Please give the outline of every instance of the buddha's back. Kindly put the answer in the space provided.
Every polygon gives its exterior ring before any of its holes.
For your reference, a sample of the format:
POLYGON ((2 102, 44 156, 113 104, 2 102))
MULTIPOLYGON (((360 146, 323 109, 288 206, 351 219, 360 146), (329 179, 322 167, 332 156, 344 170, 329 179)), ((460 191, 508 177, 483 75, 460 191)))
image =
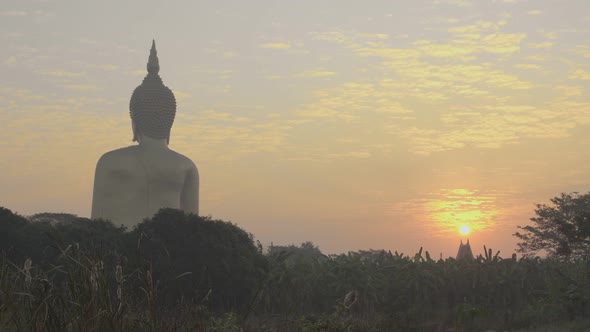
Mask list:
POLYGON ((123 224, 130 227, 140 222, 145 218, 153 216, 160 208, 167 207, 181 209, 187 212, 197 213, 198 209, 198 172, 193 162, 186 157, 169 149, 152 148, 140 145, 111 151, 102 156, 97 164, 95 179, 95 190, 93 200, 92 219, 100 218, 110 220, 117 224, 123 224))

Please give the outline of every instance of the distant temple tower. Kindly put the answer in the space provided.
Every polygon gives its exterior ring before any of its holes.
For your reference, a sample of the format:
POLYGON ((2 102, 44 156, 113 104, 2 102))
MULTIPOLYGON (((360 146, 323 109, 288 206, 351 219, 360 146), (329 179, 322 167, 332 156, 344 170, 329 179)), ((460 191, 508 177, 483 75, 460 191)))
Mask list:
POLYGON ((461 241, 459 249, 456 258, 458 260, 470 260, 474 259, 474 257, 470 246, 469 239, 468 239, 466 244, 463 244, 462 239, 461 241))

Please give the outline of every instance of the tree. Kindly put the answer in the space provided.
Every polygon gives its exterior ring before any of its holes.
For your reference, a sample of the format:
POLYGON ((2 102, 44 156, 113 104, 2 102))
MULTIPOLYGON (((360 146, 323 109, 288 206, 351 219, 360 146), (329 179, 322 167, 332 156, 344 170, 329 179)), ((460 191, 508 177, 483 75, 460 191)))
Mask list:
POLYGON ((0 255, 5 256, 13 260, 19 260, 27 254, 22 252, 24 245, 22 228, 23 229, 27 226, 28 222, 26 218, 17 214, 6 208, 0 206, 0 255))
POLYGON ((53 225, 59 223, 71 223, 81 218, 73 214, 63 213, 55 213, 45 212, 43 213, 38 213, 28 217, 27 219, 31 222, 47 222, 53 225))
POLYGON ((587 258, 590 253, 590 193, 582 194, 574 192, 570 194, 563 193, 551 199, 551 204, 537 204, 535 211, 536 217, 530 219, 535 224, 517 228, 525 231, 512 234, 522 241, 518 245, 517 251, 530 257, 540 251, 546 251, 548 256, 566 260, 587 258))
POLYGON ((171 305, 182 299, 203 301, 206 297, 213 311, 238 310, 246 308, 266 271, 266 260, 254 243, 252 235, 232 223, 185 213, 180 210, 165 208, 136 226, 128 243, 133 245, 125 251, 129 253, 139 250, 140 259, 153 270, 153 283, 160 282, 160 300, 162 304, 171 305))
POLYGON ((292 244, 287 246, 279 246, 271 244, 268 251, 269 256, 276 255, 284 251, 288 256, 285 260, 287 264, 291 266, 295 264, 295 262, 300 260, 307 263, 311 262, 315 259, 319 259, 320 257, 324 256, 318 246, 314 245, 311 241, 303 242, 299 247, 292 244))

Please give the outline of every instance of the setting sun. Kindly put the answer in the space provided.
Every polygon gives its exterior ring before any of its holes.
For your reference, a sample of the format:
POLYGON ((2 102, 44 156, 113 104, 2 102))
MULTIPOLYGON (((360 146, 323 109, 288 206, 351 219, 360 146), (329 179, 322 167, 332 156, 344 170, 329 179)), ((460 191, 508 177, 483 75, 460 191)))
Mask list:
POLYGON ((470 233, 470 229, 468 225, 464 224, 462 225, 461 225, 459 230, 462 235, 466 235, 470 233))
POLYGON ((453 188, 455 189, 442 189, 436 192, 431 193, 429 197, 421 202, 424 213, 433 223, 437 231, 444 233, 454 233, 459 231, 461 235, 467 235, 473 231, 477 231, 493 229, 496 224, 496 219, 501 216, 501 210, 497 205, 496 198, 492 193, 477 189, 453 188))

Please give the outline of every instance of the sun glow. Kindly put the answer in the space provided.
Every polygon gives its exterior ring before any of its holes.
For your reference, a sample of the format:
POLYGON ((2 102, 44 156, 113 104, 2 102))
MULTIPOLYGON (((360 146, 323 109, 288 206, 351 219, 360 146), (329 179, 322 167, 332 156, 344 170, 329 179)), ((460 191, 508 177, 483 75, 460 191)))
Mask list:
POLYGON ((459 231, 462 235, 466 235, 470 233, 470 229, 468 225, 464 224, 460 226, 459 231))
POLYGON ((458 230, 461 235, 466 235, 476 231, 493 228, 496 220, 500 213, 500 209, 496 205, 496 197, 492 194, 485 194, 477 190, 461 189, 444 189, 432 194, 430 198, 424 200, 423 205, 424 213, 427 217, 434 225, 440 233, 456 233, 458 230))

